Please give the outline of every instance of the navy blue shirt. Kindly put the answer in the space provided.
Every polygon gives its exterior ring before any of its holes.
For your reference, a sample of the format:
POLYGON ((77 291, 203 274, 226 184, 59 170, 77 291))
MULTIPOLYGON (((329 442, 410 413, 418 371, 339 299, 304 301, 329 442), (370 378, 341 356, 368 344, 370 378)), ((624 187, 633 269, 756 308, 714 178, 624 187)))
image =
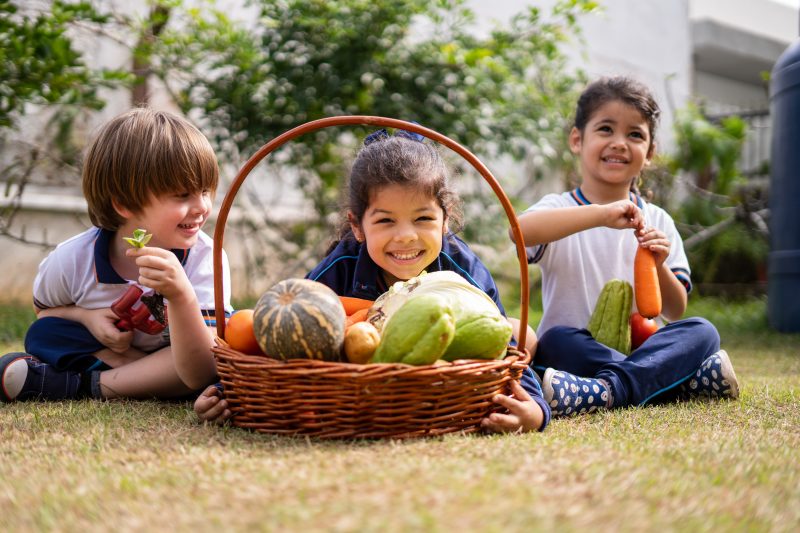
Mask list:
MULTIPOLYGON (((374 300, 389 289, 382 275, 382 269, 370 258, 366 245, 358 242, 351 238, 344 238, 320 264, 307 274, 306 278, 322 283, 332 289, 340 296, 353 297, 374 300)), ((469 282, 489 295, 505 316, 505 312, 500 300, 497 287, 488 269, 461 239, 451 233, 443 236, 442 247, 439 257, 424 269, 429 272, 448 270, 456 272, 469 282)))

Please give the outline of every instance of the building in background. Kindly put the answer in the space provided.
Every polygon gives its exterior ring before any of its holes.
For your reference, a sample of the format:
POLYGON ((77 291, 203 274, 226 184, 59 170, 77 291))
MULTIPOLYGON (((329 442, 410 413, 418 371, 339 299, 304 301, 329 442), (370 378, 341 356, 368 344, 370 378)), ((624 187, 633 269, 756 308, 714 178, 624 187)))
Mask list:
MULTIPOLYGON (((670 151, 672 144, 671 122, 674 112, 693 100, 701 103, 708 114, 740 113, 750 118, 752 133, 745 151, 745 166, 757 166, 769 153, 768 83, 764 77, 780 54, 798 35, 798 4, 788 0, 601 0, 602 12, 584 18, 581 22, 583 33, 582 45, 574 47, 569 54, 574 65, 581 68, 591 77, 619 74, 632 75, 652 87, 663 108, 662 123, 659 133, 659 151, 670 151)), ((18 223, 24 224, 30 239, 56 243, 85 229, 89 223, 79 191, 74 187, 61 190, 30 189, 24 198, 18 223)), ((48 250, 4 239, 3 245, 6 252, 0 260, 2 271, 16 273, 0 280, 0 289, 5 298, 28 299, 36 267, 48 250)), ((469 0, 468 5, 478 14, 476 32, 484 32, 532 5, 545 6, 553 1, 509 0, 469 0)), ((112 42, 101 46, 84 42, 88 62, 116 67, 127 62, 126 49, 112 42)), ((129 107, 129 94, 107 95, 108 105, 96 118, 97 125, 129 107)), ((170 108, 169 97, 162 91, 155 93, 152 102, 155 107, 170 108)), ((236 242, 225 241, 232 265, 240 264, 236 242)), ((121 5, 126 10, 136 9, 136 4, 147 5, 144 0, 121 5)), ((561 187, 558 183, 542 184, 542 192, 561 187)))
POLYGON ((693 54, 692 58, 693 70, 692 96, 703 104, 706 113, 713 118, 736 114, 746 119, 750 130, 742 153, 742 165, 745 172, 757 174, 769 158, 771 141, 770 132, 768 77, 775 61, 791 42, 798 37, 798 9, 792 2, 745 0, 690 0, 689 15, 693 54))
POLYGON ((689 5, 689 19, 692 44, 692 95, 706 103, 706 111, 712 114, 764 110, 769 107, 767 77, 776 59, 798 35, 798 10, 789 3, 764 0, 690 0, 689 5))
MULTIPOLYGON (((800 0, 609 0, 601 3, 603 12, 582 19, 584 46, 572 52, 573 62, 591 77, 619 74, 630 75, 649 85, 654 91, 663 109, 659 139, 659 151, 669 151, 672 146, 671 124, 674 112, 692 101, 698 102, 709 116, 716 117, 728 114, 740 114, 748 117, 752 133, 743 152, 745 169, 753 168, 769 157, 768 75, 776 59, 799 36, 798 12, 800 0)), ((522 0, 497 0, 490 2, 471 0, 470 5, 477 12, 483 30, 534 3, 522 0)))

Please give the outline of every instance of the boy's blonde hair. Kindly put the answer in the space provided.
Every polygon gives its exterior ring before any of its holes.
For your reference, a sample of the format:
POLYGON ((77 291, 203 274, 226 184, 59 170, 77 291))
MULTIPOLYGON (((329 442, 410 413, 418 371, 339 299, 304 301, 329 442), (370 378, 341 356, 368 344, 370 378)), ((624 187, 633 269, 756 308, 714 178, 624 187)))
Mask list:
POLYGON ((125 222, 114 207, 114 201, 118 206, 136 212, 143 210, 154 196, 185 192, 194 193, 205 190, 214 193, 218 185, 219 173, 217 159, 208 140, 198 129, 185 119, 172 113, 144 108, 137 108, 115 117, 101 128, 87 149, 83 163, 82 182, 91 221, 95 226, 112 231, 117 229, 125 222))

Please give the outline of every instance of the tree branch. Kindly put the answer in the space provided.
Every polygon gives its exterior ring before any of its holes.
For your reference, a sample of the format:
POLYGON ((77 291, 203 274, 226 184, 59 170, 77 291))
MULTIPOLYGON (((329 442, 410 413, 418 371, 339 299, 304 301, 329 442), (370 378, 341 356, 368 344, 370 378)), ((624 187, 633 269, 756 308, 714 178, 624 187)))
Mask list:
POLYGON ((704 229, 684 240, 684 246, 686 250, 692 249, 702 243, 720 233, 733 224, 736 220, 736 216, 732 216, 704 229))

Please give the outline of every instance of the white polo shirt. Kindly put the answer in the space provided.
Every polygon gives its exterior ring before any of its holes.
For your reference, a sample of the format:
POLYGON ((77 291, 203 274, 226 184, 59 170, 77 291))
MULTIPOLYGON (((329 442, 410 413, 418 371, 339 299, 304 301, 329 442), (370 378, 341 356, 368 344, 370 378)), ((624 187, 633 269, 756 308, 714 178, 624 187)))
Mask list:
MULTIPOLYGON (((542 274, 542 296, 544 312, 536 333, 539 337, 550 328, 557 325, 579 328, 586 328, 600 292, 606 283, 613 279, 621 279, 633 283, 633 265, 638 243, 633 230, 621 230, 604 227, 597 227, 576 233, 554 242, 527 248, 529 262, 539 264, 542 274)), ((670 215, 659 207, 643 201, 641 197, 631 193, 631 200, 643 210, 646 227, 654 227, 665 233, 671 244, 666 264, 684 285, 691 292, 690 269, 681 238, 670 215)), ((591 204, 578 189, 560 194, 548 194, 525 212, 538 211, 591 204)))
MULTIPOLYGON (((92 228, 61 243, 41 262, 34 282, 33 293, 35 305, 42 309, 72 305, 88 309, 108 308, 126 291, 129 284, 134 282, 122 278, 112 267, 109 257, 109 246, 115 233, 107 230, 92 228)), ((190 249, 173 251, 181 263, 195 291, 201 311, 208 325, 215 325, 213 270, 213 241, 206 233, 200 232, 198 242, 190 249)), ((149 353, 167 344, 162 335, 151 335, 135 330, 132 346, 149 353)), ((230 303, 230 275, 227 257, 223 250, 223 283, 225 314, 229 315, 232 310, 230 303)))

